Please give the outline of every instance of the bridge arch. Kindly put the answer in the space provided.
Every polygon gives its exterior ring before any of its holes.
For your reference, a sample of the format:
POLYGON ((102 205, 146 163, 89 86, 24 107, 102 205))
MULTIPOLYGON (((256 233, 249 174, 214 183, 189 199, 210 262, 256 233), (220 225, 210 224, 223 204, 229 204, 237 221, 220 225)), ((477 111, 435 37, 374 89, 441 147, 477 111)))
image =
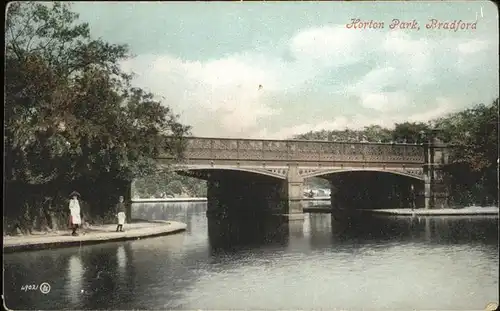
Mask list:
POLYGON ((424 181, 424 176, 422 170, 422 174, 410 173, 410 172, 391 169, 371 168, 336 168, 332 169, 328 169, 310 172, 302 175, 303 178, 321 177, 324 175, 328 175, 340 173, 355 172, 374 172, 387 173, 392 174, 399 175, 415 179, 419 181, 424 181))
POLYGON ((241 167, 233 166, 222 166, 200 165, 187 165, 185 166, 173 166, 172 170, 177 172, 188 171, 224 171, 243 172, 266 176, 274 178, 278 180, 286 180, 286 175, 278 173, 270 169, 250 168, 241 167))

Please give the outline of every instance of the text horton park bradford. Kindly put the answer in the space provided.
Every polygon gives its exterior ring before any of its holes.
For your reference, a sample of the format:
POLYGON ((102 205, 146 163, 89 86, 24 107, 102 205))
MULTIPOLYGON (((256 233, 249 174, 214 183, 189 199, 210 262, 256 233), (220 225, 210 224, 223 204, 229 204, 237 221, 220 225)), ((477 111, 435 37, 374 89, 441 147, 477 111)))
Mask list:
MULTIPOLYGON (((476 30, 477 21, 473 22, 465 22, 461 20, 443 21, 436 19, 429 19, 428 23, 425 25, 425 29, 432 30, 458 31, 459 30, 476 30)), ((346 28, 351 29, 385 29, 386 23, 381 21, 367 20, 362 20, 358 18, 352 18, 350 23, 346 23, 346 28)), ((399 19, 392 19, 388 27, 389 29, 394 30, 420 30, 420 26, 418 22, 414 19, 409 21, 403 21, 399 19)))

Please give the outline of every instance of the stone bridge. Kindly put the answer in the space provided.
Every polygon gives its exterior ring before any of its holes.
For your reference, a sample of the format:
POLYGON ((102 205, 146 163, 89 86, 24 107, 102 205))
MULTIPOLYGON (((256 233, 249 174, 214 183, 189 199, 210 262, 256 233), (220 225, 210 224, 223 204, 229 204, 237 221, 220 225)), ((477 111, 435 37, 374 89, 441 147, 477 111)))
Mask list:
POLYGON ((432 139, 428 143, 419 145, 413 144, 363 143, 318 141, 235 139, 187 137, 183 162, 174 163, 170 156, 162 156, 157 159, 160 163, 172 165, 178 173, 207 180, 209 209, 212 201, 220 201, 222 197, 227 195, 248 196, 253 200, 259 197, 268 199, 277 198, 288 203, 290 214, 302 212, 301 207, 293 203, 302 201, 304 180, 311 177, 320 177, 330 180, 333 190, 342 173, 353 172, 377 172, 404 176, 422 186, 424 208, 439 208, 446 204, 447 195, 441 167, 448 162, 447 147, 432 139))

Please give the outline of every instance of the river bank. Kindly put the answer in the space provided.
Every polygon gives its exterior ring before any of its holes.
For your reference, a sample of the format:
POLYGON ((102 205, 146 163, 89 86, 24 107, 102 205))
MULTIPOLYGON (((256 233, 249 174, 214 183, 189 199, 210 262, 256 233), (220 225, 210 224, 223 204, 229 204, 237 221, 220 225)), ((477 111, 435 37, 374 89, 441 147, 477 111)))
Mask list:
POLYGON ((108 242, 131 240, 166 235, 181 232, 186 230, 187 225, 183 223, 174 221, 140 221, 124 225, 124 232, 116 232, 116 225, 112 224, 108 225, 104 225, 92 226, 86 229, 82 229, 77 236, 71 236, 70 230, 47 233, 40 233, 32 235, 16 236, 3 236, 3 249, 5 253, 20 251, 45 249, 87 245, 108 242))
MULTIPOLYGON (((130 201, 133 203, 167 203, 188 202, 206 202, 208 199, 205 197, 180 197, 178 198, 135 198, 130 201)), ((301 200, 306 201, 330 201, 330 197, 328 196, 319 196, 317 197, 305 197, 301 200)))
MULTIPOLYGON (((485 216, 489 215, 490 216, 499 215, 499 208, 494 206, 490 207, 482 207, 472 206, 459 209, 454 209, 450 208, 446 209, 375 209, 358 209, 354 211, 366 214, 379 215, 408 216, 485 216)), ((305 207, 303 212, 310 213, 331 213, 331 206, 312 206, 310 207, 305 207)))
POLYGON ((367 210, 361 210, 365 213, 376 214, 394 215, 409 216, 476 216, 497 215, 498 217, 499 211, 499 207, 482 207, 472 206, 459 209, 454 209, 450 208, 444 209, 417 209, 413 210, 409 209, 389 209, 367 210))

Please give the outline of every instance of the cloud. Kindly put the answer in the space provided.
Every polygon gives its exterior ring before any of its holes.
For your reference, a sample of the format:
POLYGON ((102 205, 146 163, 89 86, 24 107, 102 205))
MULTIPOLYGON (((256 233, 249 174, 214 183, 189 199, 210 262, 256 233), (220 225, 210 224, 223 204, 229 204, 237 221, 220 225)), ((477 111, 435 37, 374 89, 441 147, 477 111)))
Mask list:
POLYGON ((345 26, 324 26, 322 27, 306 29, 296 34, 290 41, 290 50, 293 56, 299 61, 306 61, 316 65, 331 66, 341 66, 351 64, 361 60, 364 54, 368 54, 370 51, 363 48, 366 43, 367 37, 360 32, 354 32, 345 28, 345 26))
POLYGON ((345 116, 336 117, 329 121, 319 118, 315 123, 304 123, 288 127, 285 127, 273 132, 267 129, 263 129, 250 136, 253 138, 287 139, 297 135, 312 131, 331 130, 343 130, 347 128, 355 130, 360 130, 367 126, 374 125, 378 125, 387 128, 394 128, 395 124, 407 121, 412 122, 426 122, 433 119, 445 116, 458 110, 460 106, 461 102, 453 98, 438 97, 433 104, 433 108, 428 109, 409 115, 402 112, 398 114, 386 115, 382 118, 372 118, 362 114, 349 117, 345 116))
POLYGON ((365 107, 377 110, 383 112, 396 110, 400 110, 408 106, 409 102, 408 96, 405 92, 401 91, 395 92, 386 92, 370 93, 366 93, 361 96, 361 104, 365 107))
POLYGON ((407 107, 410 102, 409 96, 404 90, 388 92, 383 90, 389 87, 393 87, 399 85, 401 77, 400 78, 401 73, 395 67, 390 66, 383 68, 378 68, 371 71, 367 74, 357 83, 348 87, 348 93, 359 98, 359 102, 363 107, 373 109, 381 112, 385 112, 403 109, 407 107))
POLYGON ((399 82, 398 79, 398 73, 395 67, 389 66, 390 67, 378 68, 374 69, 366 74, 364 77, 355 84, 349 87, 349 92, 353 93, 361 91, 364 92, 372 92, 380 90, 387 86, 393 85, 399 82))
POLYGON ((210 60, 187 60, 168 55, 140 55, 123 63, 123 69, 138 73, 134 83, 164 98, 165 103, 181 114, 181 121, 193 126, 193 134, 201 136, 242 137, 264 137, 284 138, 312 130, 353 128, 376 124, 389 127, 396 122, 413 121, 426 121, 453 110, 456 105, 450 94, 441 94, 437 97, 427 96, 422 90, 430 88, 440 92, 440 84, 446 78, 452 81, 460 74, 482 67, 492 46, 488 41, 481 40, 415 38, 401 31, 390 31, 356 32, 334 24, 301 30, 286 41, 284 46, 275 46, 276 50, 263 50, 246 51, 210 60), (348 116, 341 110, 327 109, 313 120, 306 120, 300 109, 292 110, 286 104, 296 98, 306 98, 303 104, 321 106, 320 98, 327 102, 329 93, 339 95, 343 106, 357 110, 348 116), (308 86, 318 86, 326 75, 334 76, 334 82, 325 87, 322 97, 311 91, 308 86), (355 74, 344 76, 339 73, 342 69, 348 74, 357 65, 365 69, 355 74), (419 112, 417 105, 434 102, 435 106, 419 112), (282 58, 276 51, 285 49, 291 55, 291 59, 282 58), (289 124, 289 120, 299 120, 300 124, 289 124), (273 101, 275 97, 283 98, 280 102, 273 101))
POLYGON ((267 129, 263 129, 255 133, 252 137, 258 138, 281 139, 285 139, 290 138, 296 135, 306 133, 311 131, 332 130, 343 130, 347 128, 352 129, 362 129, 366 125, 371 124, 370 119, 363 116, 350 117, 340 116, 330 121, 320 121, 313 123, 304 123, 288 127, 281 128, 279 131, 272 132, 267 129))
POLYGON ((124 63, 123 68, 140 73, 136 80, 141 86, 145 86, 151 91, 166 98, 168 104, 174 107, 176 111, 180 111, 187 123, 192 115, 205 116, 205 122, 210 122, 212 128, 239 133, 254 126, 259 118, 274 115, 278 111, 263 103, 262 98, 266 91, 276 89, 277 78, 271 70, 240 57, 234 57, 205 62, 185 61, 168 56, 161 56, 143 55, 124 63), (147 62, 153 64, 144 71, 144 67, 147 62))
MULTIPOLYGON (((464 75, 473 74, 478 71, 483 70, 482 66, 486 65, 484 61, 495 50, 496 54, 495 59, 492 61, 488 62, 487 66, 490 68, 495 68, 498 72, 498 49, 495 49, 493 44, 486 40, 476 39, 458 43, 455 50, 458 60, 456 61, 458 72, 464 75)), ((495 45, 498 46, 498 43, 495 45)))
POLYGON ((379 61, 377 67, 368 72, 358 81, 347 88, 347 94, 358 98, 358 101, 362 107, 376 110, 380 112, 387 112, 404 109, 413 102, 411 90, 425 87, 436 81, 436 79, 432 64, 433 60, 432 55, 428 52, 433 49, 433 43, 423 39, 414 39, 404 32, 397 31, 387 33, 381 38, 377 38, 382 44, 373 47, 379 61), (387 91, 387 89, 396 89, 396 91, 387 91))
POLYGON ((472 40, 462 43, 458 44, 458 50, 461 54, 466 55, 468 55, 480 52, 486 50, 489 46, 489 42, 485 40, 472 40))
POLYGON ((463 101, 455 98, 438 97, 435 102, 435 106, 422 112, 419 112, 408 117, 408 121, 413 122, 423 122, 445 116, 458 110, 463 106, 463 101))
POLYGON ((400 70, 396 71, 401 82, 411 83, 420 86, 426 85, 434 82, 436 78, 432 69, 435 56, 433 52, 436 48, 437 42, 433 42, 426 38, 421 38, 417 39, 413 38, 408 34, 400 31, 389 32, 382 42, 381 49, 381 53, 385 53, 385 58, 390 59, 390 63, 400 70))
POLYGON ((435 44, 440 43, 436 41, 432 42, 427 38, 412 38, 408 33, 397 31, 387 33, 387 34, 382 43, 381 49, 388 54, 389 57, 396 59, 398 64, 402 64, 407 67, 411 67, 418 72, 430 68, 432 57, 429 52, 433 49, 435 44))

